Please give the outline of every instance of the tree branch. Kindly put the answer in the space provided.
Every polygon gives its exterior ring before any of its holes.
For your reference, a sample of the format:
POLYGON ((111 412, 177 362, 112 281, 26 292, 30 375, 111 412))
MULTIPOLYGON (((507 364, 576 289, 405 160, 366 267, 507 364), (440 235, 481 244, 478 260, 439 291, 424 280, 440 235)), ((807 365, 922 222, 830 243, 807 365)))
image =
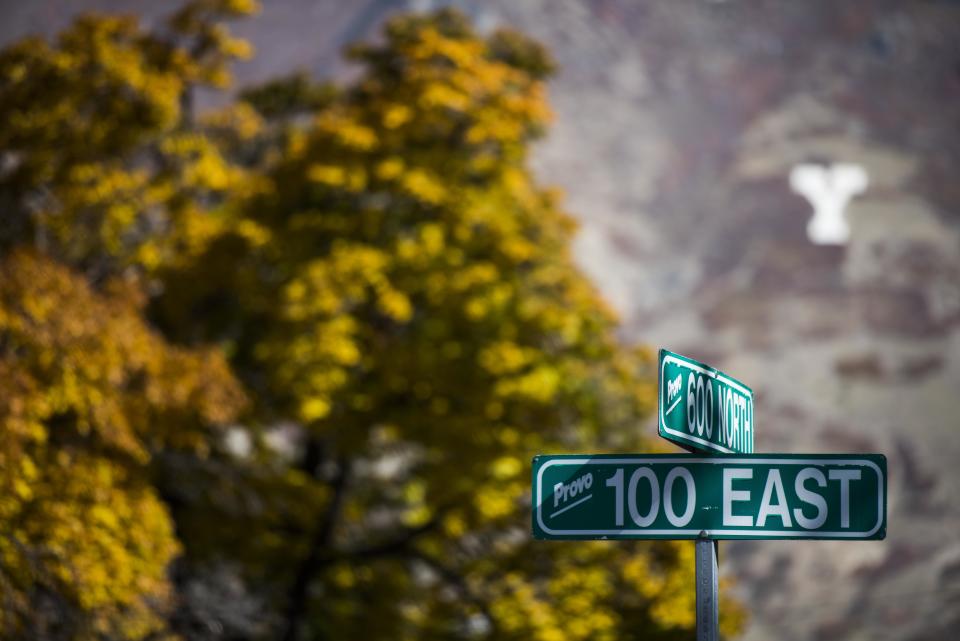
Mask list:
POLYGON ((307 556, 301 564, 297 572, 288 594, 285 630, 281 638, 285 641, 300 641, 302 623, 307 611, 307 595, 310 582, 321 568, 330 561, 324 557, 324 552, 330 545, 336 524, 340 514, 344 500, 350 471, 350 461, 340 458, 336 475, 331 482, 333 495, 323 520, 313 536, 307 556))
POLYGON ((439 522, 439 518, 435 517, 426 523, 420 526, 406 530, 395 539, 368 546, 344 551, 336 556, 337 560, 344 559, 361 559, 400 555, 404 553, 413 551, 411 544, 420 536, 435 528, 439 522))

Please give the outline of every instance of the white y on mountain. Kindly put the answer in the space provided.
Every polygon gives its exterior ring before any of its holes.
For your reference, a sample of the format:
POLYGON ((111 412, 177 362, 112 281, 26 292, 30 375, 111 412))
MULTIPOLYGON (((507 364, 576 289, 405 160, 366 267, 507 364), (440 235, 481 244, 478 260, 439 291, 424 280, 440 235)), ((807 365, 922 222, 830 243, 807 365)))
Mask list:
POLYGON ((844 216, 844 211, 849 201, 856 195, 865 191, 869 183, 868 174, 861 165, 849 163, 836 163, 829 166, 813 164, 801 164, 794 166, 790 174, 790 186, 793 191, 805 197, 814 208, 814 214, 807 226, 808 238, 815 244, 845 244, 849 240, 850 232, 849 226, 844 216))

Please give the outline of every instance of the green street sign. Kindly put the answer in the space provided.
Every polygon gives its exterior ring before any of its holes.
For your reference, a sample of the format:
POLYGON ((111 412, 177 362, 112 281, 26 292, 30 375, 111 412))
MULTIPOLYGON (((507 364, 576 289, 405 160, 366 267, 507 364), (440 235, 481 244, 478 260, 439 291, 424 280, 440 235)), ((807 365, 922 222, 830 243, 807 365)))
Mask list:
POLYGON ((661 348, 659 355, 659 435, 697 453, 753 453, 754 427, 753 391, 741 382, 705 364, 661 348))
POLYGON ((768 454, 706 456, 684 454, 676 455, 541 455, 533 458, 533 536, 539 539, 695 539, 702 536, 714 539, 883 539, 886 532, 886 458, 880 454, 796 455, 768 454))

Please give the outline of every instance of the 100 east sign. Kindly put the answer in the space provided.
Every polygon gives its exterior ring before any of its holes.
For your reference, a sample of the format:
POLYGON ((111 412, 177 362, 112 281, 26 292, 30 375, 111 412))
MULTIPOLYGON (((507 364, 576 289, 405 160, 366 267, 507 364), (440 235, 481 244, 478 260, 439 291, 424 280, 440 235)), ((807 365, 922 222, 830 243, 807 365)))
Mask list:
POLYGON ((886 459, 881 455, 797 455, 755 454, 726 456, 670 455, 566 455, 534 457, 533 466, 533 534, 540 539, 691 539, 703 536, 718 539, 884 539, 886 526, 886 459))

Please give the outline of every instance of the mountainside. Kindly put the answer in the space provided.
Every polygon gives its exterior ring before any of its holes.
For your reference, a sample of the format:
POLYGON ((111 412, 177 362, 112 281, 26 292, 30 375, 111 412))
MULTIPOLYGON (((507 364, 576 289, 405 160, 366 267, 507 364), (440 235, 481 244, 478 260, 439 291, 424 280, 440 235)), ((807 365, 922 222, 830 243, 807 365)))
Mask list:
MULTIPOLYGON (((721 560, 752 615, 744 639, 948 639, 960 620, 960 471, 960 180, 960 8, 958 2, 851 1, 674 2, 517 0, 438 2, 268 0, 260 17, 236 28, 255 43, 259 56, 237 70, 242 85, 300 66, 322 77, 350 73, 338 57, 342 44, 374 35, 385 17, 400 9, 455 4, 474 16, 483 28, 512 25, 548 43, 562 69, 550 87, 557 121, 534 160, 542 180, 565 187, 569 210, 582 221, 578 259, 623 315, 625 339, 669 348, 716 365, 754 387, 756 398, 756 452, 883 452, 890 461, 888 539, 877 542, 741 542, 722 545, 721 560), (865 168, 870 185, 845 208, 851 238, 845 245, 815 245, 806 234, 812 206, 789 188, 789 174, 797 163, 855 163, 865 168)), ((3 2, 0 37, 5 42, 27 33, 56 31, 77 9, 124 10, 157 17, 169 9, 147 0, 3 2)), ((637 428, 655 433, 654 420, 637 428)))

